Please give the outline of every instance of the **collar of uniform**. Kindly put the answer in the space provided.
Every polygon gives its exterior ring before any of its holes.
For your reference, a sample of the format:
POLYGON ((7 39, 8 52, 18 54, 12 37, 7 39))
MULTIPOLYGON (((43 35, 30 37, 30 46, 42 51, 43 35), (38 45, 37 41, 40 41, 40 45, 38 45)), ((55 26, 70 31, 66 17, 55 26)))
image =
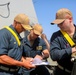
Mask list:
POLYGON ((19 38, 20 41, 22 39, 20 35, 21 34, 18 34, 13 26, 13 25, 8 26, 16 33, 19 38))
POLYGON ((26 35, 23 39, 23 43, 26 44, 30 45, 30 43, 26 35))

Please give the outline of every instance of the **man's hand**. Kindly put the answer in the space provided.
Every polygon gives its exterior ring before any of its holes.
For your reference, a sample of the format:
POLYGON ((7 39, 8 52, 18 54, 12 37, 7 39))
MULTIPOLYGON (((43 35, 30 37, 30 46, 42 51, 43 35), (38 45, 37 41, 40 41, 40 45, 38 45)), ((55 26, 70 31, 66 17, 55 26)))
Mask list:
POLYGON ((33 58, 38 58, 42 60, 43 59, 42 56, 38 55, 37 55, 33 58))
POLYGON ((28 58, 26 59, 22 58, 23 66, 24 67, 28 69, 35 68, 36 66, 31 64, 31 62, 34 60, 32 58, 28 58))
POLYGON ((42 56, 43 54, 43 58, 48 58, 49 56, 49 51, 46 49, 47 50, 43 50, 42 54, 43 52, 42 56))

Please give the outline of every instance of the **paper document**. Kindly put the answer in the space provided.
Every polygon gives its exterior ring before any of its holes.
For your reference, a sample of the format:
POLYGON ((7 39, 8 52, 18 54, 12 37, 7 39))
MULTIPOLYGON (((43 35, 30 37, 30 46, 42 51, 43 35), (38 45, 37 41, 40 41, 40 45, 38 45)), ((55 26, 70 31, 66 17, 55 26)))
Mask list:
POLYGON ((49 65, 49 62, 42 61, 42 60, 38 58, 34 58, 33 62, 31 63, 34 65, 49 65))

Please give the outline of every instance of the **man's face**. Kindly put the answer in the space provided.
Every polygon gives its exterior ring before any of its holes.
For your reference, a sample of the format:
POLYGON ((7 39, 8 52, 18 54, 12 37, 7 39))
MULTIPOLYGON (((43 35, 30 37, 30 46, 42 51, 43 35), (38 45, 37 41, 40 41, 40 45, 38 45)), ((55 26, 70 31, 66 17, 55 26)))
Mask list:
POLYGON ((58 26, 61 30, 65 31, 69 29, 70 27, 70 20, 69 19, 65 19, 62 23, 58 24, 58 26))
POLYGON ((38 38, 39 35, 35 34, 33 30, 31 30, 30 35, 30 39, 32 40, 36 40, 34 39, 38 38))
POLYGON ((26 30, 22 27, 21 23, 17 22, 16 23, 15 27, 18 33, 20 33, 26 30))

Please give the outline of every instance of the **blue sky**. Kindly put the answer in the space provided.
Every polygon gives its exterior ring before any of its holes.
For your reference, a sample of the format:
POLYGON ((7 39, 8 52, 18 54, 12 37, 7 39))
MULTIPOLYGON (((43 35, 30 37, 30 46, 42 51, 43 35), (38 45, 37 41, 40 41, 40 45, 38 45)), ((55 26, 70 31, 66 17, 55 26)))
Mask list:
POLYGON ((36 13, 38 20, 38 22, 42 25, 44 32, 46 35, 48 39, 48 41, 51 37, 52 33, 60 29, 57 27, 57 25, 51 25, 50 22, 51 22, 55 19, 55 15, 57 11, 61 8, 67 8, 72 12, 73 16, 74 23, 76 24, 76 0, 33 0, 33 2, 36 13))

